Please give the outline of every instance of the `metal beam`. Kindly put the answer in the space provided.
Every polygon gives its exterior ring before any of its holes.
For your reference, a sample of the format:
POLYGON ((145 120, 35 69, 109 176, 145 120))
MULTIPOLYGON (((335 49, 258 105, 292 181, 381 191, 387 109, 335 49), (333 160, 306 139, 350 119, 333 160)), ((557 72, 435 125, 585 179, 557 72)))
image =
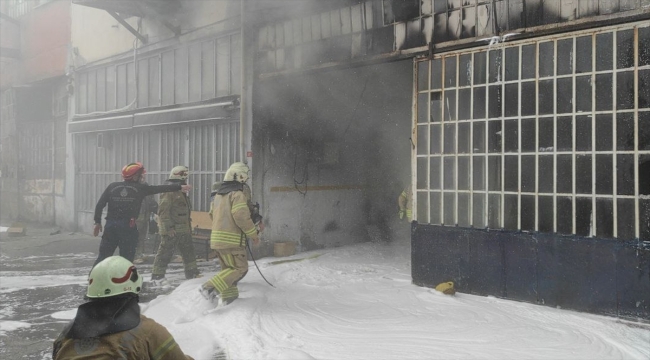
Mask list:
POLYGON ((20 50, 18 49, 12 48, 0 47, 0 57, 19 59, 20 59, 20 50))
POLYGON ((119 15, 113 11, 109 10, 105 10, 113 17, 123 26, 130 32, 138 38, 143 44, 147 44, 149 42, 148 41, 147 37, 141 34, 135 29, 119 15))
POLYGON ((12 17, 1 12, 0 13, 0 20, 7 21, 15 25, 20 25, 20 22, 16 19, 12 17))

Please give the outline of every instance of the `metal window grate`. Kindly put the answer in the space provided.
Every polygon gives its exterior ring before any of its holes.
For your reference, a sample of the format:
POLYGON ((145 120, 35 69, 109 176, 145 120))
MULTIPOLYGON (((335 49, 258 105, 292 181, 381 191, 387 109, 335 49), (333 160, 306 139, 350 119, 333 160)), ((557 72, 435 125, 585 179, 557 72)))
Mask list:
POLYGON ((650 185, 650 132, 650 56, 646 48, 650 41, 650 29, 647 23, 542 38, 525 42, 499 44, 467 52, 449 53, 430 60, 416 62, 417 82, 417 105, 416 218, 424 223, 548 232, 629 239, 634 238, 650 238, 650 185))

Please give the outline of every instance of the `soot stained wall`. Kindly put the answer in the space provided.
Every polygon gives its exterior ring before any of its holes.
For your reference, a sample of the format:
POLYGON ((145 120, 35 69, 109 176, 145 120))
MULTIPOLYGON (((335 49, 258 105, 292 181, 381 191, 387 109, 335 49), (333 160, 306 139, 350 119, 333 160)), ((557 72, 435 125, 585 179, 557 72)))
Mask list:
MULTIPOLYGON (((254 116, 256 120, 253 136, 256 163, 253 175, 253 190, 262 205, 267 225, 265 236, 272 241, 297 241, 306 249, 334 246, 368 240, 368 227, 386 225, 396 216, 397 198, 402 188, 409 183, 411 144, 409 139, 411 130, 412 62, 404 61, 379 65, 263 80, 256 90, 254 116)), ((391 232, 388 224, 382 231, 391 232)))

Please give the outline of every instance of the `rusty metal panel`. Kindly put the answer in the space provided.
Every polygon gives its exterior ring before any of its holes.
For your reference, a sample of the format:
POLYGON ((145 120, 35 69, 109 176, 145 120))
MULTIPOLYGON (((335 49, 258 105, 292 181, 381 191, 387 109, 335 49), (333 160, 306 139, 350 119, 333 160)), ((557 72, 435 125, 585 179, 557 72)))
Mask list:
POLYGON ((312 40, 311 33, 311 20, 309 17, 305 17, 301 19, 301 26, 302 42, 305 43, 309 42, 312 40))
POLYGON ((497 0, 491 3, 479 6, 477 17, 477 23, 478 33, 482 35, 491 35, 495 32, 507 30, 509 25, 509 4, 508 0, 497 0), (487 24, 482 23, 486 20, 489 21, 490 27, 486 28, 487 24))
POLYGON ((293 45, 293 29, 292 22, 290 21, 285 21, 283 24, 284 37, 284 41, 286 46, 290 46, 293 45))
POLYGON ((258 49, 261 50, 266 50, 269 48, 268 37, 268 31, 269 27, 265 25, 265 27, 260 28, 258 34, 258 49))
POLYGON ((579 9, 578 13, 580 18, 597 15, 598 13, 598 1, 592 0, 579 0, 579 9))
POLYGON ((276 43, 276 35, 275 26, 271 25, 267 27, 268 31, 267 32, 268 39, 268 43, 271 49, 275 49, 280 45, 276 43))
POLYGON ((328 12, 326 12, 320 14, 321 34, 323 39, 326 39, 332 36, 331 31, 331 22, 330 17, 328 12))
POLYGON ((360 32, 364 30, 363 26, 362 13, 362 6, 363 5, 359 4, 351 7, 351 13, 352 33, 356 33, 360 32))
POLYGON ((314 41, 322 39, 322 34, 321 19, 319 15, 313 15, 310 17, 312 40, 314 41))
POLYGON ((330 18, 331 30, 332 36, 338 36, 342 34, 341 25, 341 19, 340 12, 338 9, 330 12, 330 18))
POLYGON ((571 21, 577 18, 579 0, 561 0, 560 21, 571 21))
POLYGON ((275 45, 278 47, 283 47, 285 46, 284 33, 284 27, 282 23, 279 23, 275 25, 275 45))
POLYGON ((447 35, 447 17, 445 12, 441 14, 436 14, 434 17, 434 43, 439 43, 447 41, 449 38, 447 35))
POLYGON ((619 0, 599 0, 599 14, 602 15, 607 14, 611 14, 619 11, 619 0))
POLYGON ((625 11, 632 10, 636 8, 637 8, 637 0, 619 0, 619 10, 621 11, 625 11))
MULTIPOLYGON (((542 0, 525 0, 525 27, 531 27, 541 25, 543 24, 543 5, 542 0)), ((514 14, 517 13, 510 12, 514 14)))
POLYGON ((412 48, 426 45, 425 38, 422 29, 423 28, 422 23, 422 19, 416 19, 407 23, 406 28, 406 37, 405 48, 412 48))
POLYGON ((464 38, 476 37, 476 7, 467 7, 462 10, 462 16, 461 20, 462 22, 461 37, 464 38))
POLYGON ((302 22, 300 18, 298 18, 293 20, 293 24, 292 29, 293 27, 293 42, 295 45, 299 44, 303 42, 302 35, 302 22))
POLYGON ((545 24, 549 24, 556 23, 560 22, 561 6, 561 2, 556 0, 542 0, 543 22, 545 24))
POLYGON ((422 15, 434 14, 433 13, 433 0, 422 0, 421 3, 421 11, 422 15))
POLYGON ((349 7, 345 7, 340 9, 341 29, 342 34, 350 34, 352 31, 352 27, 351 12, 349 7))
POLYGON ((524 4, 524 0, 510 0, 508 8, 508 22, 507 29, 510 30, 526 27, 525 22, 524 4))
MULTIPOLYGON (((490 4, 481 5, 477 7, 477 12, 476 35, 479 36, 485 36, 493 33, 494 21, 495 21, 492 15, 492 6, 505 6, 505 13, 507 13, 507 7, 505 2, 501 1, 494 5, 490 4)), ((507 20, 506 23, 507 26, 507 20)))
POLYGON ((366 1, 364 4, 364 10, 363 8, 364 14, 364 21, 365 29, 369 30, 370 29, 375 28, 379 24, 375 19, 374 10, 372 1, 366 1))
POLYGON ((461 16, 461 10, 453 10, 448 13, 447 28, 447 35, 450 40, 456 40, 461 38, 462 25, 461 16))

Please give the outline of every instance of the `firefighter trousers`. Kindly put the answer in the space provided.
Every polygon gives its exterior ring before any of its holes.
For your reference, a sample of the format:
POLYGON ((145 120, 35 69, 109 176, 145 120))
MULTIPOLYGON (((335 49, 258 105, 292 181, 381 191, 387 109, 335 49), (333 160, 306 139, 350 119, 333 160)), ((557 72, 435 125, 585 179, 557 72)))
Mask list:
POLYGON ((119 255, 132 262, 134 260, 135 252, 138 240, 138 232, 137 227, 129 227, 129 220, 107 220, 103 233, 99 248, 99 253, 93 267, 98 263, 114 254, 115 250, 119 247, 119 255))
POLYGON ((177 246, 183 259, 185 273, 185 277, 189 279, 197 277, 199 274, 196 261, 196 257, 192 240, 190 233, 177 233, 175 236, 161 235, 161 242, 154 260, 154 263, 152 273, 152 277, 156 278, 161 278, 165 276, 167 267, 173 255, 175 249, 177 246))
POLYGON ((216 250, 221 268, 222 269, 205 284, 215 288, 225 302, 229 302, 235 300, 239 295, 237 284, 246 274, 248 270, 248 261, 245 247, 240 247, 236 248, 224 249, 216 250))

